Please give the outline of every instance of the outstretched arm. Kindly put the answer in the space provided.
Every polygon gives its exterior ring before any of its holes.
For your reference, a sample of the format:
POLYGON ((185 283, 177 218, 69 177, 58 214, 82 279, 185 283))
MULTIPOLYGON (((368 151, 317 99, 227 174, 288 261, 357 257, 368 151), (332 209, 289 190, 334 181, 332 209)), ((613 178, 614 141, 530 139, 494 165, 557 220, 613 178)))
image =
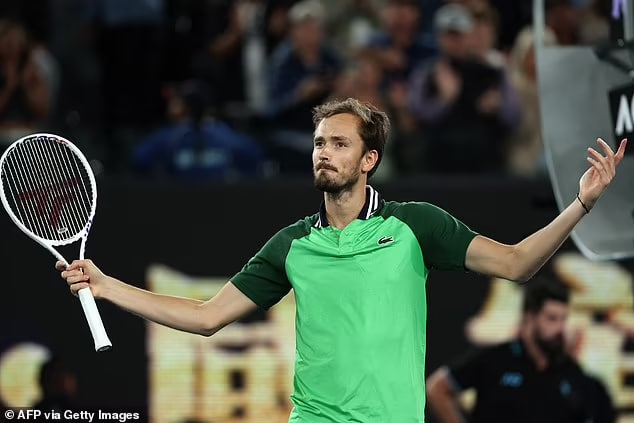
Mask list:
POLYGON ((475 237, 468 247, 465 264, 468 269, 480 273, 517 281, 527 281, 543 266, 568 237, 575 226, 581 219, 595 204, 601 195, 610 184, 616 173, 616 168, 623 158, 626 146, 626 139, 622 141, 616 153, 602 140, 598 139, 598 143, 604 151, 604 156, 592 148, 588 148, 590 168, 581 176, 579 195, 563 212, 548 225, 515 245, 506 245, 482 236, 475 237))
POLYGON ((182 331, 209 336, 256 308, 256 304, 229 282, 211 299, 204 301, 158 294, 132 286, 102 273, 91 260, 76 260, 67 269, 62 261, 56 264, 56 268, 61 271, 61 276, 66 280, 75 295, 81 288, 90 287, 94 297, 108 300, 122 308, 151 321, 182 331))

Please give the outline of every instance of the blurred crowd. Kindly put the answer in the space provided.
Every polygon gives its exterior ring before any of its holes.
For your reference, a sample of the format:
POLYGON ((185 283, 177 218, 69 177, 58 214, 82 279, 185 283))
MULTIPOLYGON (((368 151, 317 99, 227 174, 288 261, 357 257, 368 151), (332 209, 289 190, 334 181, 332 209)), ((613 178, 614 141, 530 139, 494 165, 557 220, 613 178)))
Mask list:
MULTIPOLYGON (((311 108, 329 99, 353 97, 368 101, 387 112, 392 120, 392 137, 378 179, 423 173, 506 175, 527 178, 540 178, 546 174, 540 130, 531 0, 29 0, 2 0, 0 7, 0 150, 21 136, 38 131, 55 132, 77 143, 101 171, 198 178, 263 177, 311 174, 312 127, 311 108)), ((545 0, 546 45, 595 44, 609 37, 611 0, 545 0)))

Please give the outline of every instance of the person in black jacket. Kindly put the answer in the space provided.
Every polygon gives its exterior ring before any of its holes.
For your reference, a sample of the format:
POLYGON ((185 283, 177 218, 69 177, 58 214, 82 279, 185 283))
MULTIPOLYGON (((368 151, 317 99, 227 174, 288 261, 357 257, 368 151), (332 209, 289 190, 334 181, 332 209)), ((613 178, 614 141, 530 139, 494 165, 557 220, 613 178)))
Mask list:
POLYGON ((523 305, 523 314, 518 337, 508 342, 471 353, 450 365, 442 367, 434 372, 427 382, 428 399, 432 410, 442 423, 454 423, 468 421, 476 423, 539 423, 614 423, 615 415, 609 395, 599 380, 584 373, 577 363, 566 352, 564 331, 569 309, 569 292, 563 285, 554 281, 536 281, 527 285, 523 305), (458 407, 457 395, 466 388, 475 388, 477 395, 475 406, 466 421, 464 412, 458 407))
POLYGON ((42 394, 41 398, 32 407, 45 412, 55 411, 61 413, 67 410, 72 409, 75 404, 75 396, 77 388, 77 381, 75 376, 65 363, 61 357, 54 355, 43 363, 40 369, 39 378, 39 383, 42 394))

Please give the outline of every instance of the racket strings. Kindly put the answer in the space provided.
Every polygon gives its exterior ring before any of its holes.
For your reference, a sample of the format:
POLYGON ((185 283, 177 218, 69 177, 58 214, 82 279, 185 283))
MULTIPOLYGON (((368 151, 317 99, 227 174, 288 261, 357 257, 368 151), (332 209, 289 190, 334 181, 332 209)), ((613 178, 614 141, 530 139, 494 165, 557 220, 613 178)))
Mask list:
POLYGON ((63 149, 65 156, 67 161, 71 163, 76 175, 80 175, 79 180, 83 186, 78 191, 79 196, 81 202, 82 210, 88 218, 90 216, 92 200, 89 196, 89 191, 86 185, 86 181, 88 178, 87 171, 79 161, 76 155, 70 153, 68 149, 63 149))
POLYGON ((42 237, 53 240, 58 240, 59 238, 52 229, 37 217, 43 213, 44 200, 43 195, 43 186, 46 182, 38 178, 36 174, 38 169, 33 160, 30 152, 25 145, 20 145, 21 148, 15 148, 6 159, 14 173, 8 173, 5 168, 2 171, 17 182, 13 185, 17 189, 15 193, 11 192, 14 200, 13 209, 17 209, 18 213, 23 224, 34 233, 42 237), (27 221, 22 218, 23 215, 28 217, 27 221), (19 211, 24 211, 24 214, 19 211))
POLYGON ((55 172, 46 167, 52 157, 54 152, 46 149, 43 147, 50 147, 46 144, 37 143, 30 143, 29 147, 36 151, 36 157, 43 163, 42 168, 48 178, 53 194, 51 198, 51 208, 49 217, 51 225, 57 228, 58 235, 62 234, 62 229, 69 230, 75 229, 76 223, 75 210, 70 214, 63 214, 62 210, 67 200, 69 205, 73 205, 73 201, 69 201, 72 197, 65 191, 65 187, 69 183, 65 181, 65 176, 60 172, 55 172))
POLYGON ((52 225, 47 225, 43 219, 39 219, 38 216, 44 216, 48 211, 49 206, 55 207, 55 195, 51 195, 45 188, 52 185, 52 180, 49 175, 42 172, 45 170, 43 160, 39 156, 39 152, 28 143, 23 143, 22 148, 18 150, 18 157, 22 160, 17 163, 23 173, 28 176, 25 178, 28 184, 18 197, 23 205, 29 206, 32 209, 30 214, 36 219, 34 223, 37 224, 38 228, 43 228, 43 232, 49 240, 60 240, 61 238, 52 225))
POLYGON ((74 172, 69 168, 69 164, 67 159, 60 150, 67 150, 61 143, 51 143, 31 142, 29 146, 38 153, 33 156, 38 157, 41 161, 43 171, 51 184, 47 188, 51 188, 54 195, 51 200, 50 223, 56 228, 59 235, 68 230, 74 233, 80 232, 89 217, 90 211, 86 204, 83 196, 78 188, 78 180, 83 176, 78 172, 74 172), (64 213, 64 206, 68 206, 69 213, 64 213))
POLYGON ((57 220, 62 220, 64 225, 60 228, 70 228, 74 234, 83 228, 83 223, 86 219, 81 219, 80 216, 89 216, 89 210, 83 203, 83 198, 80 193, 80 198, 83 208, 79 210, 79 206, 75 200, 74 195, 69 185, 76 182, 76 177, 67 172, 67 161, 60 156, 58 149, 52 147, 50 143, 41 144, 39 143, 31 143, 38 148, 46 149, 47 151, 43 152, 42 157, 55 157, 56 161, 65 165, 60 168, 60 172, 51 172, 55 183, 56 191, 57 195, 54 207, 54 212, 51 217, 51 223, 55 225, 57 220), (66 214, 61 213, 64 202, 68 202, 72 209, 72 213, 66 214))
MULTIPOLYGON (((31 173, 33 185, 28 188, 32 189, 26 193, 26 196, 35 197, 35 205, 37 209, 36 215, 43 215, 44 212, 50 211, 45 209, 49 206, 50 199, 51 213, 54 213, 55 208, 58 207, 57 202, 58 193, 53 190, 53 195, 49 197, 46 187, 53 187, 56 185, 53 180, 51 175, 45 171, 45 161, 41 156, 40 151, 31 143, 24 143, 23 158, 27 166, 35 171, 31 173)), ((62 237, 54 230, 54 224, 50 225, 43 225, 47 231, 47 235, 54 239, 58 240, 62 237)), ((53 223, 54 217, 51 217, 51 223, 53 223)), ((42 220, 38 224, 42 225, 42 220)), ((63 224, 68 224, 64 220, 63 224)))
POLYGON ((35 218, 34 214, 31 207, 18 207, 22 200, 15 197, 21 192, 26 192, 29 183, 25 180, 30 176, 18 170, 14 156, 17 151, 12 151, 7 157, 2 172, 3 182, 3 190, 10 192, 12 202, 11 207, 17 214, 19 220, 25 224, 29 230, 35 233, 42 233, 44 229, 35 218), (36 230, 33 226, 34 222, 38 226, 36 230))
POLYGON ((40 214, 46 211, 50 225, 48 229, 53 231, 53 237, 57 239, 63 238, 61 229, 69 230, 78 226, 74 221, 72 214, 70 215, 61 213, 66 202, 71 197, 64 190, 64 181, 61 174, 53 170, 50 165, 55 162, 50 150, 46 151, 43 143, 27 143, 25 146, 30 153, 29 157, 33 159, 33 164, 37 165, 39 176, 35 179, 42 182, 37 188, 37 195, 45 195, 44 199, 40 200, 39 209, 40 214), (45 210, 42 209, 44 201, 45 210))
POLYGON ((38 210, 37 205, 39 199, 34 195, 29 193, 34 191, 30 188, 36 185, 33 173, 24 170, 24 164, 27 160, 24 156, 24 152, 20 149, 15 149, 7 159, 13 169, 13 173, 9 174, 16 182, 14 186, 18 189, 12 194, 12 198, 16 199, 15 205, 18 210, 23 209, 25 217, 28 216, 29 220, 22 220, 23 223, 36 234, 45 234, 47 238, 54 239, 53 235, 47 229, 37 217, 38 210), (26 204, 29 207, 19 207, 26 204))
POLYGON ((89 175, 89 171, 73 151, 62 142, 53 137, 38 137, 33 139, 28 139, 18 145, 6 156, 2 171, 2 182, 4 191, 10 193, 6 196, 15 215, 30 231, 43 238, 53 241, 65 241, 77 235, 88 225, 93 208, 94 194, 89 175))

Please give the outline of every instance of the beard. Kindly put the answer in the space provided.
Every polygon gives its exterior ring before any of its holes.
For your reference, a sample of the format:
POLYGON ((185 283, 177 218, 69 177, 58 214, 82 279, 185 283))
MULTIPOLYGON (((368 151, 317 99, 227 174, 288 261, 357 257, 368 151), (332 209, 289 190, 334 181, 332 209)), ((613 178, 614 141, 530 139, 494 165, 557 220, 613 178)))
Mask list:
POLYGON ((540 350, 543 352, 551 363, 556 363, 562 360, 565 356, 565 340, 563 334, 561 334, 551 339, 545 339, 540 337, 538 333, 535 333, 534 338, 535 341, 540 350))
POLYGON ((344 192, 349 191, 358 181, 360 177, 360 172, 358 169, 346 178, 344 176, 345 179, 341 181, 337 181, 336 177, 340 174, 338 173, 320 173, 319 169, 326 169, 337 170, 327 165, 317 166, 315 173, 314 185, 316 189, 336 196, 340 195, 344 192))

